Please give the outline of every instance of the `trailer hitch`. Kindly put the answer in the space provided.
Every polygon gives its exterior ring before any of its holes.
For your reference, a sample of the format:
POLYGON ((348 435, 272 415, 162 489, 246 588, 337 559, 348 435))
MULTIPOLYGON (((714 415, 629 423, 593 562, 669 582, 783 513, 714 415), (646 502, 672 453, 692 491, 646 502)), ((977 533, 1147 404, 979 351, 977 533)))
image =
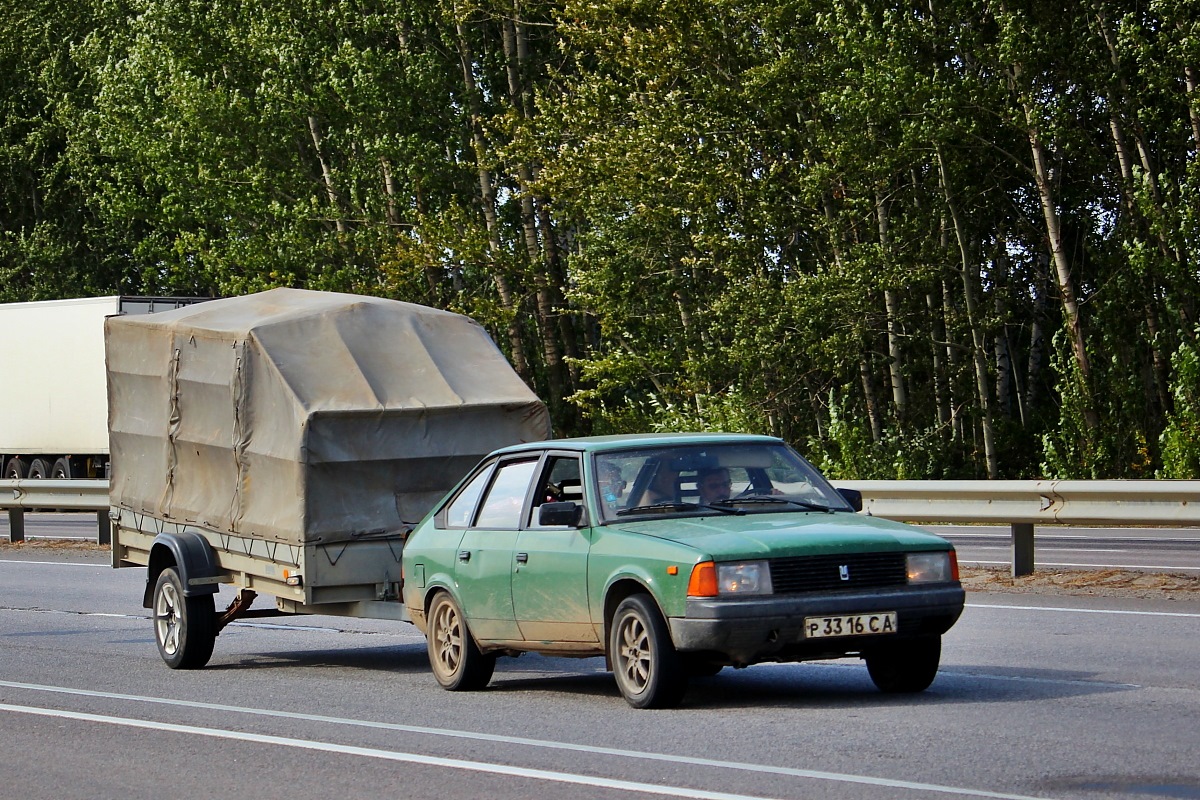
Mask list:
POLYGON ((239 590, 227 609, 218 617, 216 629, 218 633, 228 624, 241 617, 246 613, 257 596, 255 591, 243 588, 239 590))

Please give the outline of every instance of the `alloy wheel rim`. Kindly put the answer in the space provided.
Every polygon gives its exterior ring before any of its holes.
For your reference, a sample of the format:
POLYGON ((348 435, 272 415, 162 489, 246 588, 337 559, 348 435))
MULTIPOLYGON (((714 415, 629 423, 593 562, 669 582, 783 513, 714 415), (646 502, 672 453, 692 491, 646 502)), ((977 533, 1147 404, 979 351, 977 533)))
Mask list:
POLYGON ((631 613, 623 620, 620 632, 619 656, 623 676, 628 684, 638 692, 643 691, 649 682, 653 665, 649 644, 649 636, 641 619, 631 613))
POLYGON ((439 608, 435 629, 438 660, 443 672, 448 675, 455 674, 461 662, 462 637, 457 615, 451 605, 446 603, 439 608))
POLYGON ((155 622, 158 639, 164 651, 169 655, 173 655, 178 650, 178 639, 179 629, 177 608, 178 604, 175 588, 170 584, 165 584, 161 590, 155 610, 155 622))

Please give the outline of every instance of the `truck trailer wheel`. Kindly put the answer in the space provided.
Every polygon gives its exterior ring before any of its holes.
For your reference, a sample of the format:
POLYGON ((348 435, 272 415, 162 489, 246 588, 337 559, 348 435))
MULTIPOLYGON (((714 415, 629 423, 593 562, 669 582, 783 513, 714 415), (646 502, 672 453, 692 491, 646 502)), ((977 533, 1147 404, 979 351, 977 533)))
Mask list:
POLYGON ((14 456, 9 459, 5 465, 4 472, 4 478, 10 480, 17 480, 24 479, 27 474, 27 466, 21 458, 14 456))
POLYGON ((628 703, 635 708, 670 708, 678 705, 687 691, 688 675, 683 660, 675 649, 665 622, 651 597, 645 594, 634 594, 622 601, 617 608, 609 628, 608 653, 618 687, 628 703))
POLYGON ((217 633, 214 600, 211 594, 186 597, 176 568, 165 568, 160 574, 154 589, 152 606, 156 642, 161 656, 165 663, 173 669, 199 669, 206 665, 212 654, 217 633))
POLYGON ((496 664, 496 654, 483 654, 472 638, 460 608, 453 598, 446 592, 439 592, 430 606, 427 645, 430 664, 435 677, 442 687, 451 691, 469 691, 483 689, 490 680, 496 664))
POLYGON ((939 636, 914 639, 866 652, 864 656, 870 677, 880 691, 887 693, 914 693, 924 691, 933 681, 939 668, 941 640, 939 636))
POLYGON ((73 472, 70 460, 66 458, 60 458, 55 461, 51 470, 50 477, 56 480, 69 480, 73 478, 73 472))
POLYGON ((31 460, 26 477, 30 479, 47 479, 51 477, 51 470, 50 465, 45 459, 39 458, 31 460))

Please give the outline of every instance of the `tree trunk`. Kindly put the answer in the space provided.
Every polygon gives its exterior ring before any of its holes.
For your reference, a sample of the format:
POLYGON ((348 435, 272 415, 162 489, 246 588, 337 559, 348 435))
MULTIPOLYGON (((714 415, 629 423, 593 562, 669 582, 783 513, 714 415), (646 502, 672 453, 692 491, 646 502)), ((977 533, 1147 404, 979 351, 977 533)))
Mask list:
POLYGON ((1196 99, 1198 87, 1200 80, 1196 69, 1188 65, 1185 69, 1185 76, 1187 93, 1185 97, 1189 111, 1192 130, 1192 152, 1200 152, 1200 102, 1196 99))
POLYGON ((336 230, 340 233, 347 233, 347 226, 342 214, 341 203, 334 182, 332 171, 324 152, 323 142, 318 119, 312 115, 308 115, 307 120, 311 138, 320 167, 324 186, 333 213, 336 230))
MULTIPOLYGON (((907 417, 907 399, 903 374, 903 355, 901 347, 900 300, 898 293, 890 288, 884 292, 887 321, 888 355, 889 375, 897 423, 903 430, 907 417)), ((890 261, 889 222, 888 211, 881 194, 876 191, 876 207, 880 245, 885 259, 890 261)))
POLYGON ((982 432, 987 473, 990 480, 999 477, 998 456, 995 442, 986 359, 986 337, 978 320, 974 287, 977 278, 971 262, 965 233, 960 222, 956 204, 950 191, 948 174, 940 148, 936 152, 942 186, 960 254, 964 304, 973 342, 972 351, 977 394, 980 404, 982 432))
POLYGON ((1036 182, 1042 208, 1069 338, 1074 358, 1082 380, 1084 421, 1087 429, 1094 430, 1099 426, 1099 415, 1096 410, 1090 361, 1086 348, 1081 315, 1069 259, 1064 245, 1060 219, 1057 210, 1057 200, 1050 177, 1047 157, 1033 108, 1029 103, 1022 101, 1027 125, 1026 133, 1030 144, 1036 182))
POLYGON ((485 159, 487 147, 482 128, 482 108, 473 72, 473 57, 463 21, 459 17, 455 7, 457 41, 463 74, 465 93, 469 103, 471 135, 477 168, 481 203, 492 261, 492 275, 502 307, 508 316, 507 330, 514 369, 527 383, 532 383, 532 375, 524 350, 524 344, 511 285, 499 264, 502 248, 492 176, 485 159))
POLYGON ((872 435, 872 439, 876 444, 883 439, 883 423, 873 379, 869 364, 865 354, 859 358, 860 375, 868 417, 872 435))
POLYGON ((926 304, 929 315, 932 338, 932 369, 935 400, 939 427, 946 429, 952 438, 953 434, 950 430, 952 419, 951 404, 948 398, 946 369, 943 357, 944 344, 946 336, 946 329, 941 316, 940 303, 933 293, 926 293, 926 304))

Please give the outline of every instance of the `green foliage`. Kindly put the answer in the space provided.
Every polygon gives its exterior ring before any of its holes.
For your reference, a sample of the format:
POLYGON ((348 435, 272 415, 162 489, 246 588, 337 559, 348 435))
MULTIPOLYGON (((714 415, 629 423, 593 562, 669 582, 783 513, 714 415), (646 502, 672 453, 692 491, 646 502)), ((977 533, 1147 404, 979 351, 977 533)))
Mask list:
POLYGON ((1044 459, 1042 469, 1046 477, 1067 479, 1142 478, 1152 477, 1153 460, 1146 431, 1141 425, 1146 421, 1136 411, 1145 408, 1146 400, 1143 389, 1115 359, 1106 364, 1093 363, 1097 368, 1092 376, 1097 386, 1087 387, 1076 364, 1070 356, 1064 335, 1055 336, 1056 352, 1054 367, 1059 376, 1058 392, 1061 403, 1057 429, 1043 434, 1044 459), (1100 426, 1089 427, 1084 416, 1090 404, 1101 416, 1100 426), (1106 398, 1103 404, 1096 403, 1096 397, 1106 398))
POLYGON ((1181 345, 1172 358, 1175 377, 1171 387, 1174 409, 1160 438, 1162 450, 1162 467, 1158 477, 1180 479, 1200 479, 1200 352, 1195 339, 1181 345))
POLYGON ((378 294, 464 312, 479 320, 552 409, 558 434, 679 429, 762 431, 805 443, 825 469, 840 477, 1133 477, 1195 473, 1196 372, 1192 329, 1200 315, 1200 132, 1186 87, 1200 61, 1200 27, 1193 0, 987 3, 971 0, 901 6, 872 0, 546 0, 375 3, 370 0, 87 0, 75 5, 7 2, 0 51, 0 302, 107 293, 237 294, 283 285, 378 294))

